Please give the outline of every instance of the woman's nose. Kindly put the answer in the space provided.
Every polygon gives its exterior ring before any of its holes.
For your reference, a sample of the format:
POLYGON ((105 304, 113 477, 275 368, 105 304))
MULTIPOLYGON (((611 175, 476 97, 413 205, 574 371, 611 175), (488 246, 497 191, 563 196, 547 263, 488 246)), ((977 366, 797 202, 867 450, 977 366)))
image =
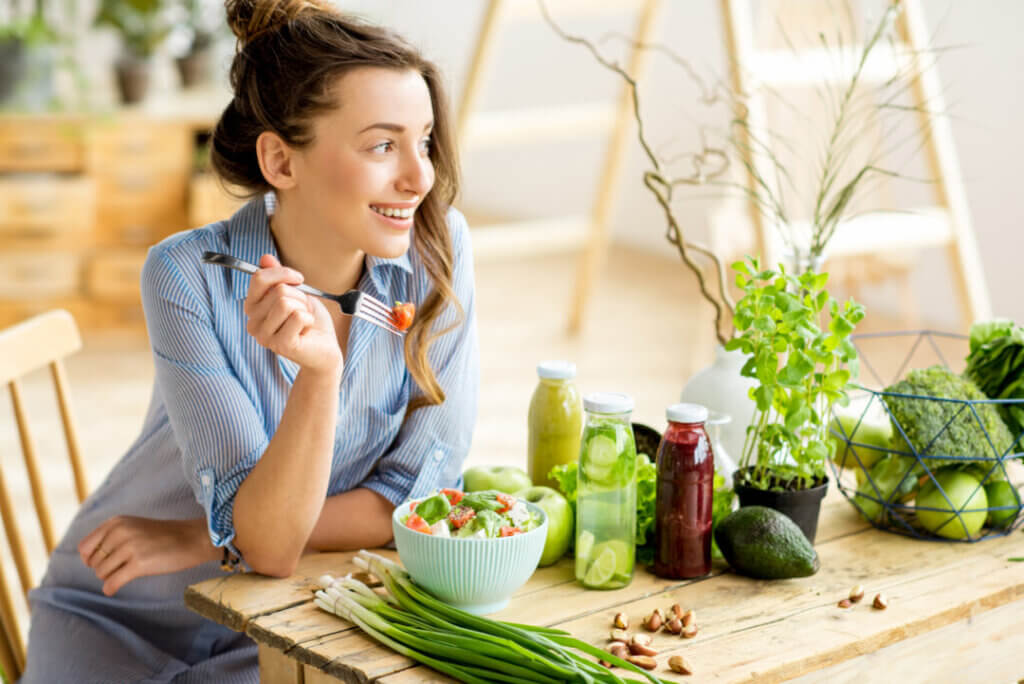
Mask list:
POLYGON ((413 192, 421 197, 425 196, 432 186, 434 179, 434 170, 430 158, 417 154, 408 156, 404 162, 401 175, 402 190, 413 192))

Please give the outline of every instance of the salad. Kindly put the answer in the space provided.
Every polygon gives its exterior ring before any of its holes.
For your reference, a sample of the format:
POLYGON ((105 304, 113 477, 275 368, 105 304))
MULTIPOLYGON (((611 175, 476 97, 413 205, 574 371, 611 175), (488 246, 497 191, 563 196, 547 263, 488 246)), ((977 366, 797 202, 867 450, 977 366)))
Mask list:
POLYGON ((399 519, 407 528, 426 534, 442 537, 488 539, 513 536, 531 531, 542 523, 541 516, 529 509, 525 503, 511 495, 493 490, 478 491, 467 494, 453 489, 443 489, 433 495, 422 500, 410 502, 408 512, 399 519))

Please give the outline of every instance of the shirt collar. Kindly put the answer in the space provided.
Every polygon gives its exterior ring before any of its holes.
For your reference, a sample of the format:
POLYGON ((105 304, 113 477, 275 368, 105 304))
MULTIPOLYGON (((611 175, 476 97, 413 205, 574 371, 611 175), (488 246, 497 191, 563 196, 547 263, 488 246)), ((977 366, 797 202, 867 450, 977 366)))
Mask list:
MULTIPOLYGON (((274 204, 272 192, 267 194, 271 197, 266 196, 254 198, 235 213, 228 222, 227 229, 230 255, 253 264, 258 264, 262 255, 269 254, 279 258, 269 225, 269 216, 273 211, 274 204)), ((408 251, 395 258, 384 258, 366 255, 366 267, 376 288, 383 294, 387 291, 388 280, 384 274, 390 268, 397 268, 409 274, 413 273, 408 251)), ((248 274, 233 270, 231 274, 232 292, 236 298, 244 299, 248 291, 250 278, 248 274)))

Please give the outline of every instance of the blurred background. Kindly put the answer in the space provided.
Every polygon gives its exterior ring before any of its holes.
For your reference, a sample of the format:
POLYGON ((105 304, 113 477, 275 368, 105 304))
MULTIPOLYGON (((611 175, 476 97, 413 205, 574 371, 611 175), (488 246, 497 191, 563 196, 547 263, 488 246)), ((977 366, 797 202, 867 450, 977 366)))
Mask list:
MULTIPOLYGON (((622 78, 600 65, 585 47, 560 38, 529 0, 508 0, 499 13, 488 0, 336 0, 339 7, 398 30, 441 66, 459 118, 464 184, 458 203, 474 228, 483 382, 479 419, 469 463, 526 465, 526 414, 539 360, 558 357, 577 362, 580 391, 622 390, 637 397, 636 420, 663 428, 664 408, 714 355, 713 309, 700 296, 695 277, 666 238, 667 218, 642 178, 651 163, 639 145, 622 78)), ((230 97, 226 74, 235 49, 219 0, 0 0, 0 327, 57 306, 71 311, 84 335, 84 348, 67 363, 89 481, 94 487, 138 433, 152 387, 152 368, 139 301, 138 277, 148 247, 169 234, 228 217, 238 205, 209 172, 206 147, 210 130, 230 97)), ((886 149, 885 164, 902 177, 866 183, 854 208, 900 210, 908 217, 930 216, 916 208, 941 203, 954 205, 964 246, 960 263, 950 259, 949 228, 911 227, 915 244, 887 241, 860 225, 841 226, 825 262, 836 296, 854 296, 869 308, 864 330, 924 328, 964 332, 974 316, 957 294, 960 282, 969 282, 984 313, 1024 320, 1016 262, 1024 247, 1024 212, 1017 196, 1024 137, 1017 123, 1024 96, 1017 84, 1024 53, 1018 34, 1024 7, 1018 0, 926 1, 923 5, 928 71, 936 81, 946 154, 939 168, 932 163, 917 111, 892 125, 873 119, 877 98, 854 110, 851 143, 886 149)), ((729 150, 730 108, 701 99, 708 91, 735 87, 724 6, 750 4, 752 11, 732 28, 739 44, 771 51, 780 59, 747 59, 746 67, 761 74, 788 73, 783 54, 830 45, 832 58, 797 61, 805 77, 847 73, 856 60, 839 45, 860 45, 883 15, 885 3, 778 0, 744 3, 550 0, 551 15, 564 31, 588 38, 610 62, 637 67, 644 132, 666 169, 685 177, 702 146, 729 150), (633 55, 629 35, 669 48, 633 55)), ((790 212, 794 224, 808 218, 820 158, 839 100, 815 82, 762 93, 764 121, 798 190, 790 212)), ((757 249, 758 236, 745 194, 744 163, 733 157, 726 184, 683 187, 670 204, 687 239, 705 243, 729 261, 757 249)), ((61 529, 74 510, 58 420, 44 373, 27 381, 25 394, 56 501, 69 502, 54 513, 61 529)), ((28 510, 28 489, 19 467, 18 439, 5 393, 0 402, 0 454, 17 510, 28 510)), ((895 222, 880 229, 887 239, 903 235, 895 222)), ((907 87, 891 103, 898 109, 913 90, 907 87)), ((763 234, 776 243, 778 231, 770 224, 763 234)))

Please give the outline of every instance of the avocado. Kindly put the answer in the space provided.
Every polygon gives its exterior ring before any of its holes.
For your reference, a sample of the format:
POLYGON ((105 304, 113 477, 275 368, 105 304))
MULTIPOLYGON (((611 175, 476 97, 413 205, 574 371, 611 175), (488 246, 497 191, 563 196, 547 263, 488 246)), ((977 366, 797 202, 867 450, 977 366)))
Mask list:
POLYGON ((773 509, 760 506, 745 506, 731 513, 720 522, 715 531, 714 538, 725 558, 733 569, 742 574, 759 579, 781 579, 814 575, 820 567, 819 559, 813 547, 798 526, 786 515, 773 509))

